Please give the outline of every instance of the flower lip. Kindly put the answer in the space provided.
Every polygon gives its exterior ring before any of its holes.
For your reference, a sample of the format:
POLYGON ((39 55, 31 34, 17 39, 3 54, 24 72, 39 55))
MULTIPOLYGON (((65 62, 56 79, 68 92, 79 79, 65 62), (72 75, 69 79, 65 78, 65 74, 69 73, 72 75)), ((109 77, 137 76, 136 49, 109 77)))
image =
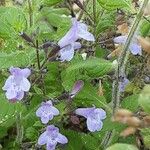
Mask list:
POLYGON ((40 136, 38 140, 38 144, 40 145, 44 145, 46 144, 47 149, 50 150, 55 150, 55 146, 56 148, 57 143, 64 144, 68 143, 68 139, 63 135, 60 133, 59 132, 59 128, 58 128, 53 125, 49 125, 48 127, 47 125, 46 131, 40 135, 40 136))
POLYGON ((78 115, 80 115, 86 118, 87 118, 87 126, 88 130, 92 132, 99 131, 102 129, 103 124, 102 120, 106 118, 106 113, 103 109, 99 108, 92 107, 90 108, 80 108, 76 109, 75 113, 78 115))
POLYGON ((41 106, 37 109, 36 114, 37 117, 40 117, 43 124, 47 124, 49 121, 53 119, 53 117, 59 115, 59 110, 53 106, 51 100, 50 100, 46 102, 42 102, 41 106))
POLYGON ((27 78, 31 73, 30 69, 27 68, 21 69, 17 67, 16 68, 11 66, 9 70, 11 74, 6 81, 3 87, 2 88, 5 92, 6 90, 6 95, 7 99, 11 100, 14 99, 18 100, 22 100, 24 96, 24 93, 29 91, 31 86, 31 85, 28 79, 27 78))

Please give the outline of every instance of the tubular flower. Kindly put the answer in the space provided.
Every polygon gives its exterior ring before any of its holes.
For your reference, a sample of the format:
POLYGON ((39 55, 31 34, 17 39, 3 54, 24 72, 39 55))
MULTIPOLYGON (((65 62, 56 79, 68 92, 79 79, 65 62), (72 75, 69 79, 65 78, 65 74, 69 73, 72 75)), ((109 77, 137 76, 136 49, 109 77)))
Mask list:
POLYGON ((74 50, 77 49, 81 48, 81 44, 78 42, 76 42, 77 40, 82 38, 88 41, 95 41, 94 35, 89 32, 88 33, 88 29, 87 25, 76 20, 76 18, 72 18, 72 26, 68 32, 66 34, 58 43, 58 45, 59 45, 61 49, 59 53, 60 57, 59 59, 62 61, 69 61, 73 58, 74 54, 74 50))
POLYGON ((45 145, 46 143, 46 149, 49 150, 55 150, 57 143, 65 144, 68 143, 68 139, 63 135, 59 133, 59 129, 53 125, 49 125, 48 127, 47 125, 46 131, 40 135, 39 139, 38 140, 38 144, 41 145, 45 145))
POLYGON ((40 106, 36 112, 36 116, 40 117, 43 124, 46 124, 50 121, 48 120, 52 120, 54 116, 60 115, 59 114, 59 110, 53 106, 51 101, 50 100, 46 102, 42 102, 41 106, 40 106))
MULTIPOLYGON (((130 45, 129 48, 132 54, 135 55, 139 55, 137 54, 142 55, 142 49, 140 45, 139 45, 137 40, 133 39, 133 40, 130 45)), ((127 36, 119 36, 115 38, 114 39, 115 44, 116 43, 125 45, 127 38, 127 36)))
POLYGON ((86 120, 88 130, 92 132, 99 131, 102 129, 103 124, 102 120, 106 118, 106 113, 103 109, 99 108, 91 107, 93 108, 80 108, 76 109, 75 113, 78 115, 82 116, 88 119, 87 120, 87 122, 86 120))
POLYGON ((23 69, 11 67, 9 70, 11 74, 6 81, 5 84, 2 89, 5 91, 6 91, 6 95, 7 99, 12 100, 19 100, 23 99, 24 95, 24 92, 28 92, 31 86, 31 85, 28 79, 26 79, 30 76, 31 72, 30 69, 27 68, 23 69))

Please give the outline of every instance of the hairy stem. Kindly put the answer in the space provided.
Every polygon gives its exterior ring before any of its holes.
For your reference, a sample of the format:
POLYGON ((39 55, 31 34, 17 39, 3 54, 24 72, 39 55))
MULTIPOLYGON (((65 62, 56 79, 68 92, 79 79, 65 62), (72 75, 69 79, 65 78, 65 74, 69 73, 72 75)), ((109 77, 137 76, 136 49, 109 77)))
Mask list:
POLYGON ((139 12, 136 17, 136 18, 128 35, 128 37, 122 52, 119 58, 118 64, 118 68, 116 70, 116 74, 115 72, 116 81, 115 79, 113 86, 114 84, 112 96, 113 108, 114 113, 115 111, 119 106, 120 104, 120 97, 119 82, 119 78, 123 76, 124 76, 125 72, 126 64, 128 60, 129 56, 129 47, 133 37, 143 16, 145 7, 147 6, 149 0, 144 0, 143 4, 139 12))
MULTIPOLYGON (((118 67, 116 68, 115 75, 115 79, 113 83, 112 96, 113 113, 113 115, 118 108, 119 108, 120 104, 120 96, 121 94, 119 89, 119 85, 120 77, 124 76, 125 72, 126 64, 129 58, 129 47, 133 37, 135 33, 138 28, 138 26, 143 16, 145 7, 147 6, 149 0, 144 0, 143 4, 139 11, 139 12, 136 17, 136 19, 135 19, 131 29, 128 35, 128 37, 122 52, 120 56, 119 55, 118 63, 118 67)), ((106 138, 102 141, 104 142, 102 143, 104 148, 106 148, 111 141, 113 135, 113 131, 111 131, 106 134, 106 138)))
POLYGON ((40 70, 41 69, 40 62, 39 51, 38 40, 36 40, 36 51, 37 59, 38 69, 40 70))
POLYGON ((32 27, 33 23, 33 15, 32 4, 32 0, 28 0, 29 12, 29 26, 32 27))
POLYGON ((17 112, 16 117, 16 124, 17 132, 16 143, 20 146, 21 146, 23 137, 23 127, 21 121, 21 112, 17 112))

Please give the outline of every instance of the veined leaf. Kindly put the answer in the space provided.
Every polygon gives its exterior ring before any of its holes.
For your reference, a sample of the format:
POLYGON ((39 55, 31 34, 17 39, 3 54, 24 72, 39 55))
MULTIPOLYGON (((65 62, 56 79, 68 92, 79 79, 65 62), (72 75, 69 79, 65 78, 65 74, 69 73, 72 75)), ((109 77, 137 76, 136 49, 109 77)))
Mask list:
POLYGON ((150 85, 146 85, 143 90, 139 97, 138 102, 139 100, 139 104, 144 110, 145 111, 149 113, 150 113, 150 85))
POLYGON ((5 53, 0 53, 0 69, 4 69, 8 68, 12 66, 22 66, 30 64, 33 59, 32 55, 33 53, 31 50, 30 52, 24 51, 15 51, 17 52, 13 52, 9 54, 5 53))
POLYGON ((118 144, 114 144, 114 145, 106 149, 107 150, 138 150, 135 146, 127 144, 123 144, 119 143, 118 144))
POLYGON ((131 8, 131 3, 132 5, 131 1, 132 2, 131 0, 98 0, 98 1, 100 5, 101 6, 105 9, 110 10, 114 10, 118 8, 131 8))

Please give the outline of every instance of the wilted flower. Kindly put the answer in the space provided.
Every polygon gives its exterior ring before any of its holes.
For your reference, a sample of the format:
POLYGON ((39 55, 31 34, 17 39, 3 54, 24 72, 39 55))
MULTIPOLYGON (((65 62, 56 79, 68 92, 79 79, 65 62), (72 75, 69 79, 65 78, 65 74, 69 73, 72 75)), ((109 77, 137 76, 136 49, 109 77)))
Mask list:
POLYGON ((61 49, 59 55, 60 53, 60 60, 63 61, 69 61, 73 58, 74 54, 74 50, 77 49, 81 48, 81 44, 78 42, 76 42, 77 40, 82 38, 88 41, 95 41, 94 35, 89 32, 88 33, 88 29, 87 25, 78 21, 77 20, 76 18, 72 18, 72 26, 68 32, 66 34, 58 43, 58 45, 59 45, 61 49))
POLYGON ((102 120, 106 118, 106 112, 102 109, 93 107, 91 108, 78 108, 75 112, 76 114, 84 117, 87 118, 87 126, 88 130, 92 132, 99 131, 102 129, 103 124, 102 120))
POLYGON ((45 145, 46 143, 46 149, 49 150, 55 150, 57 143, 65 144, 68 143, 68 139, 63 135, 59 133, 59 129, 53 125, 49 125, 48 127, 47 125, 46 131, 40 135, 39 139, 38 140, 38 144, 41 145, 45 145))
POLYGON ((59 114, 59 110, 53 106, 51 101, 50 100, 46 102, 42 102, 41 106, 40 106, 36 112, 36 115, 39 117, 41 117, 41 120, 43 124, 46 124, 50 121, 48 120, 52 120, 54 116, 60 115, 59 114))
MULTIPOLYGON (((129 47, 130 50, 133 55, 138 55, 136 54, 142 55, 142 49, 140 45, 139 45, 137 40, 134 39, 131 43, 129 47)), ((127 38, 127 36, 119 36, 115 38, 114 39, 115 44, 116 43, 125 45, 127 38)))
POLYGON ((127 85, 128 85, 129 81, 126 77, 123 77, 122 81, 120 82, 119 83, 119 90, 122 92, 124 92, 127 85))
POLYGON ((27 68, 23 69, 11 67, 9 70, 11 74, 6 81, 5 84, 2 89, 5 91, 6 91, 6 95, 7 99, 12 100, 21 100, 24 96, 24 92, 28 92, 31 86, 31 85, 27 78, 28 78, 31 73, 30 69, 27 68))

